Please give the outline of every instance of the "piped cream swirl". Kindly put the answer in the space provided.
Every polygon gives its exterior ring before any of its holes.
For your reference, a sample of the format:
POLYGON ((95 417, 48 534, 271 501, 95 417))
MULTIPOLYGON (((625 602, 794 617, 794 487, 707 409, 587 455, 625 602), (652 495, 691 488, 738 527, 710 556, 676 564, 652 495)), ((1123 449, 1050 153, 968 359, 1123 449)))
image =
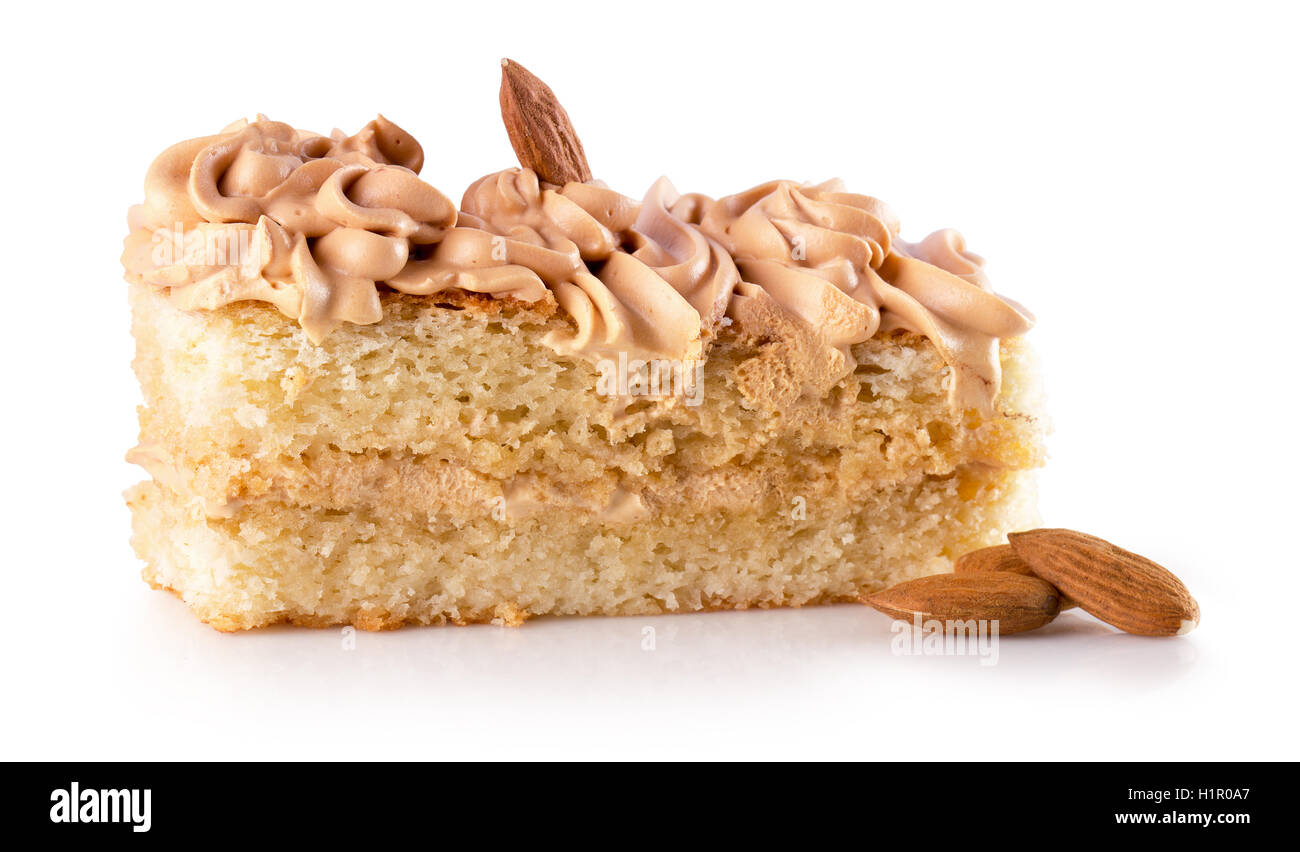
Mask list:
POLYGON ((128 279, 161 288, 183 309, 213 309, 242 300, 266 301, 297 321, 316 343, 342 323, 372 324, 383 318, 378 286, 419 296, 455 289, 534 302, 553 299, 572 321, 570 329, 549 332, 545 342, 560 353, 597 358, 623 353, 638 357, 703 359, 720 326, 730 321, 783 361, 795 393, 822 393, 853 369, 852 347, 880 331, 905 330, 928 336, 953 370, 953 404, 989 411, 1000 386, 998 340, 1027 332, 1033 320, 1026 310, 992 292, 980 257, 968 251, 956 231, 939 231, 912 245, 899 239, 899 220, 880 200, 846 192, 837 181, 812 186, 777 180, 716 201, 701 195, 680 195, 665 177, 637 201, 597 183, 544 184, 529 169, 509 169, 483 177, 468 188, 458 212, 447 198, 417 176, 425 156, 415 139, 381 116, 353 136, 314 134, 262 118, 168 148, 148 170, 145 202, 131 209, 123 261, 128 279))
POLYGON ((953 370, 952 397, 955 405, 988 411, 1000 385, 999 338, 1021 335, 1032 327, 1033 317, 1020 306, 993 293, 983 272, 981 257, 967 251, 957 231, 938 231, 914 245, 898 239, 899 219, 878 199, 846 192, 837 180, 813 186, 778 180, 714 202, 696 196, 691 210, 702 231, 723 245, 734 257, 744 280, 731 309, 737 321, 752 323, 773 315, 766 302, 774 302, 784 313, 798 318, 836 356, 822 357, 803 373, 821 385, 831 384, 853 367, 849 347, 883 330, 901 329, 923 334, 933 342, 953 370))
POLYGON ((414 139, 381 115, 355 136, 311 134, 261 117, 255 122, 237 122, 216 136, 191 140, 169 148, 153 163, 146 178, 146 201, 131 210, 123 260, 128 279, 164 287, 181 308, 216 308, 242 299, 266 301, 297 321, 316 343, 343 322, 374 323, 383 317, 376 283, 396 276, 405 266, 412 247, 437 243, 455 223, 456 209, 445 196, 415 176, 423 161, 423 151, 414 139))

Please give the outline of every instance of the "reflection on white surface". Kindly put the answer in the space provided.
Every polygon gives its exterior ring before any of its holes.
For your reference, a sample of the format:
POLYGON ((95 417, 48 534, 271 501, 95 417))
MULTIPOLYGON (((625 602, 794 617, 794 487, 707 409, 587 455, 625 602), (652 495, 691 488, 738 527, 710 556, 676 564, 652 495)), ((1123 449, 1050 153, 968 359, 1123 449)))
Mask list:
POLYGON ((161 601, 180 622, 172 628, 186 640, 164 651, 160 663, 179 669, 201 664, 270 687, 308 690, 341 677, 377 688, 434 696, 465 690, 526 690, 535 696, 640 684, 649 688, 760 685, 778 672, 785 690, 816 674, 821 666, 849 662, 856 675, 922 676, 931 673, 957 679, 1015 679, 1031 671, 1039 684, 1044 667, 1057 677, 1143 692, 1180 677, 1197 659, 1192 640, 1157 640, 1123 635, 1084 614, 1070 611, 1039 631, 1000 638, 997 665, 983 668, 976 656, 899 656, 894 653, 889 618, 859 605, 645 617, 535 619, 518 628, 484 625, 413 628, 383 633, 282 627, 223 635, 197 623, 179 604, 161 601))
MULTIPOLYGON (((1062 718, 1102 700, 1112 707, 1138 706, 1194 675, 1198 659, 1195 637, 1163 641, 1120 635, 1085 615, 1069 612, 1041 631, 1000 639, 998 665, 985 668, 976 657, 895 656, 888 618, 859 605, 638 618, 537 619, 520 628, 487 626, 420 628, 384 633, 356 632, 352 651, 342 630, 282 628, 222 635, 199 623, 170 596, 144 591, 131 599, 134 610, 105 629, 95 645, 81 649, 77 678, 61 681, 66 699, 94 695, 96 714, 89 718, 55 694, 40 698, 46 722, 68 716, 66 750, 79 755, 157 757, 431 758, 505 756, 608 757, 613 752, 649 757, 692 757, 702 752, 735 757, 919 757, 912 732, 935 725, 929 741, 984 715, 1020 714, 1026 739, 1007 745, 1006 757, 1041 757, 1062 718), (127 740, 114 735, 119 729, 136 732, 127 740), (647 650, 647 629, 653 629, 653 650, 647 650)), ((987 756, 987 748, 972 742, 969 757, 987 756)))

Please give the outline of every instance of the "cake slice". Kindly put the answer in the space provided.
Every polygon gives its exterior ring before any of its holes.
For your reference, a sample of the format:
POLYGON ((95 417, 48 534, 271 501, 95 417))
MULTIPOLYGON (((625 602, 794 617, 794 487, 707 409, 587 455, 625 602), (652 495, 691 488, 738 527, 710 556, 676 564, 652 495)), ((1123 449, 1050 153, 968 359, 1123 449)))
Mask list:
POLYGON ((1035 523, 1032 471, 1043 461, 1041 409, 1024 310, 992 293, 978 258, 949 230, 909 245, 888 207, 839 187, 777 181, 719 200, 678 193, 663 179, 637 201, 590 180, 582 149, 549 89, 512 63, 503 81, 503 114, 523 167, 491 174, 468 188, 458 208, 418 176, 424 156, 416 140, 381 116, 356 135, 321 136, 262 119, 168 149, 151 168, 124 252, 143 398, 140 445, 130 454, 151 476, 127 494, 146 581, 179 594, 203 621, 227 631, 279 623, 387 628, 410 623, 520 622, 531 615, 619 615, 795 605, 847 600, 907 578, 949 569, 953 557, 1035 523))

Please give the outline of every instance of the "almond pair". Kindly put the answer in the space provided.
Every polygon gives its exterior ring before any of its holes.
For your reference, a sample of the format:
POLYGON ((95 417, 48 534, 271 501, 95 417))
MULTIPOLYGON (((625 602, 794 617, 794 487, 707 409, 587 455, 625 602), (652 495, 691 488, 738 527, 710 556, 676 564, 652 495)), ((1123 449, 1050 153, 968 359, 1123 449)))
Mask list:
POLYGON ((917 615, 927 619, 996 621, 1001 635, 1034 629, 1050 622, 1062 610, 1075 606, 1128 633, 1151 636, 1184 635, 1199 624, 1199 607, 1179 578, 1156 563, 1093 536, 1066 529, 1039 529, 1007 536, 1010 544, 985 548, 965 555, 956 562, 954 573, 919 578, 863 598, 863 602, 894 617, 910 620, 917 615))

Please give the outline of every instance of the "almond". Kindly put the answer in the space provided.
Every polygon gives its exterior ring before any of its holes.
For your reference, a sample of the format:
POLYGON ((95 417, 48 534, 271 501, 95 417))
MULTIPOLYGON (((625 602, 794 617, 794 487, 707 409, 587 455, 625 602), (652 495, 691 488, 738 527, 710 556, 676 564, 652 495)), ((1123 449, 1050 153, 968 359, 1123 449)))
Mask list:
POLYGON ((997 623, 999 635, 1006 635, 1034 629, 1053 621, 1059 610, 1058 592, 1048 583, 1035 577, 1015 573, 994 571, 983 573, 943 574, 928 576, 902 583, 880 592, 861 598, 862 602, 897 619, 912 621, 918 614, 924 620, 981 620, 997 623))
POLYGON ((1051 583, 1079 604, 1085 611, 1120 629, 1133 634, 1153 636, 1181 635, 1195 628, 1199 622, 1199 607, 1183 583, 1169 571, 1152 561, 1093 536, 1067 529, 1038 529, 1007 536, 1016 555, 1028 565, 1036 575, 1051 583))
MULTIPOLYGON (((1009 544, 991 546, 969 552, 955 561, 954 573, 984 573, 996 571, 1035 576, 1033 570, 1016 555, 1013 548, 1009 544)), ((1064 611, 1076 607, 1078 603, 1061 594, 1060 610, 1064 611)))
POLYGON ((566 112, 548 86, 522 66, 508 59, 503 59, 500 98, 501 111, 510 141, 522 166, 533 170, 542 181, 561 186, 571 181, 588 182, 593 179, 583 148, 566 112))
POLYGON ((992 571, 1000 571, 1025 575, 1033 574, 1031 570, 1016 554, 1009 544, 991 546, 968 552, 955 561, 954 568, 955 573, 986 573, 992 571))

